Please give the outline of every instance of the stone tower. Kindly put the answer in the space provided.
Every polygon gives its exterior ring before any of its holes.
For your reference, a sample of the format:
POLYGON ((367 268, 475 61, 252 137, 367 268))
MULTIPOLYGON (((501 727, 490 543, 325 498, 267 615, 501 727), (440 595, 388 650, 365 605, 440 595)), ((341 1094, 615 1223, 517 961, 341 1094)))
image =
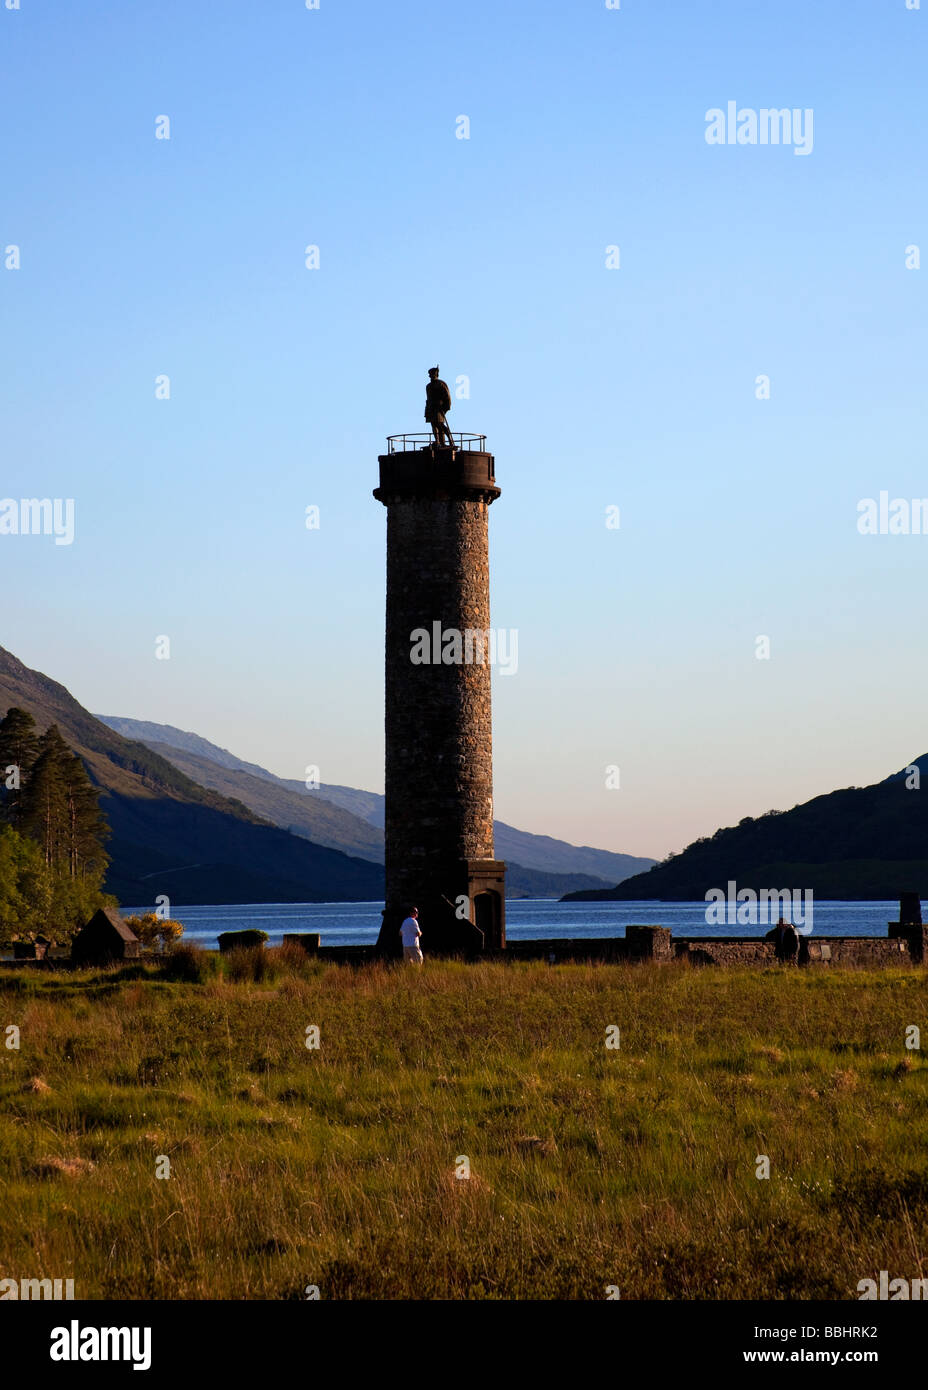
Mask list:
POLYGON ((422 444, 423 436, 392 436, 387 453, 379 457, 380 484, 373 494, 387 509, 387 570, 385 690, 386 901, 378 949, 385 954, 400 954, 399 925, 412 904, 418 907, 425 953, 478 952, 505 946, 505 865, 494 858, 493 827, 488 507, 500 494, 484 436, 458 436, 464 446, 454 450, 422 444))

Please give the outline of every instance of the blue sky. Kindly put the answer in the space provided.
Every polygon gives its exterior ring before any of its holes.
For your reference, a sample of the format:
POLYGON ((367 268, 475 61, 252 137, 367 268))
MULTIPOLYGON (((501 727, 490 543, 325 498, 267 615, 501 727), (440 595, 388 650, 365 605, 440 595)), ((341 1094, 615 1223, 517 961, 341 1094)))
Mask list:
POLYGON ((503 495, 491 510, 492 624, 519 631, 519 671, 494 677, 496 814, 528 830, 657 857, 722 824, 885 775, 927 750, 923 613, 928 536, 858 534, 860 498, 925 496, 926 270, 906 269, 906 247, 928 248, 925 79, 928 14, 895 0, 662 3, 413 3, 181 0, 72 4, 22 0, 19 12, 0 7, 0 108, 5 132, 0 245, 20 247, 20 270, 0 269, 4 496, 75 498, 75 542, 0 535, 1 645, 67 685, 88 708, 190 728, 287 777, 318 763, 324 780, 382 790, 382 654, 385 512, 371 497, 385 435, 420 428, 427 366, 470 379, 470 399, 455 400, 451 426, 487 433, 503 495), (812 109, 814 148, 707 145, 705 112, 727 105, 812 109), (157 636, 171 637, 171 660, 155 660, 157 636), (320 246, 320 269, 304 267, 306 245, 320 246), (157 375, 170 376, 170 400, 155 399, 157 375), (170 116, 171 140, 154 138, 160 115, 170 116), (304 527, 307 505, 320 507, 319 530, 304 527), (607 766, 621 767, 620 789, 606 789, 607 766), (755 398, 760 374, 770 376, 770 400, 755 398), (620 247, 620 269, 606 269, 607 246, 620 247), (620 529, 605 527, 607 506, 620 507, 620 529), (770 660, 757 660, 757 637, 770 637, 770 660))

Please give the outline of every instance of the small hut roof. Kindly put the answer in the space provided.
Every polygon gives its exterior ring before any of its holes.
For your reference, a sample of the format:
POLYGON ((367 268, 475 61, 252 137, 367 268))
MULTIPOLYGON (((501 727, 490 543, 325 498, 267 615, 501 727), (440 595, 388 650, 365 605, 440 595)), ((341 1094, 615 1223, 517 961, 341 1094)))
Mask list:
POLYGON ((103 917, 113 927, 124 941, 131 942, 140 940, 121 916, 117 909, 109 907, 99 908, 84 928, 90 927, 98 918, 103 917))

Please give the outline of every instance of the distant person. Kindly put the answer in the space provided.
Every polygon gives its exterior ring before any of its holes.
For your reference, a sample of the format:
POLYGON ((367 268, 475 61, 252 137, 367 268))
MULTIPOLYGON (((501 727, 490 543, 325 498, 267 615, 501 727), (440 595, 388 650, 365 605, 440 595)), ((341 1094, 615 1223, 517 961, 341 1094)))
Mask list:
POLYGON ((402 940, 405 962, 421 965, 423 961, 423 955, 419 945, 421 934, 418 919, 418 911, 417 907, 411 907, 409 916, 403 921, 400 930, 402 940))
POLYGON ((773 929, 768 933, 766 939, 774 941, 776 957, 780 962, 797 964, 799 941, 798 934, 793 924, 781 918, 773 929))

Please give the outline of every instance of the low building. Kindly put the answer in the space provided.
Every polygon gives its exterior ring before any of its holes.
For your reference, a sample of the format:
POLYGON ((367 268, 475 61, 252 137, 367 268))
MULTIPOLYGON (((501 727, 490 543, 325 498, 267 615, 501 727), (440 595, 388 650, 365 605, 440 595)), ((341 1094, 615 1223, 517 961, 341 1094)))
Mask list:
POLYGON ((138 958, 141 953, 141 942, 115 908, 100 908, 72 941, 71 962, 77 965, 90 965, 105 964, 113 961, 138 958))
POLYGON ((50 948, 53 944, 50 939, 40 934, 32 940, 13 939, 13 948, 14 960, 41 960, 45 959, 50 948))

